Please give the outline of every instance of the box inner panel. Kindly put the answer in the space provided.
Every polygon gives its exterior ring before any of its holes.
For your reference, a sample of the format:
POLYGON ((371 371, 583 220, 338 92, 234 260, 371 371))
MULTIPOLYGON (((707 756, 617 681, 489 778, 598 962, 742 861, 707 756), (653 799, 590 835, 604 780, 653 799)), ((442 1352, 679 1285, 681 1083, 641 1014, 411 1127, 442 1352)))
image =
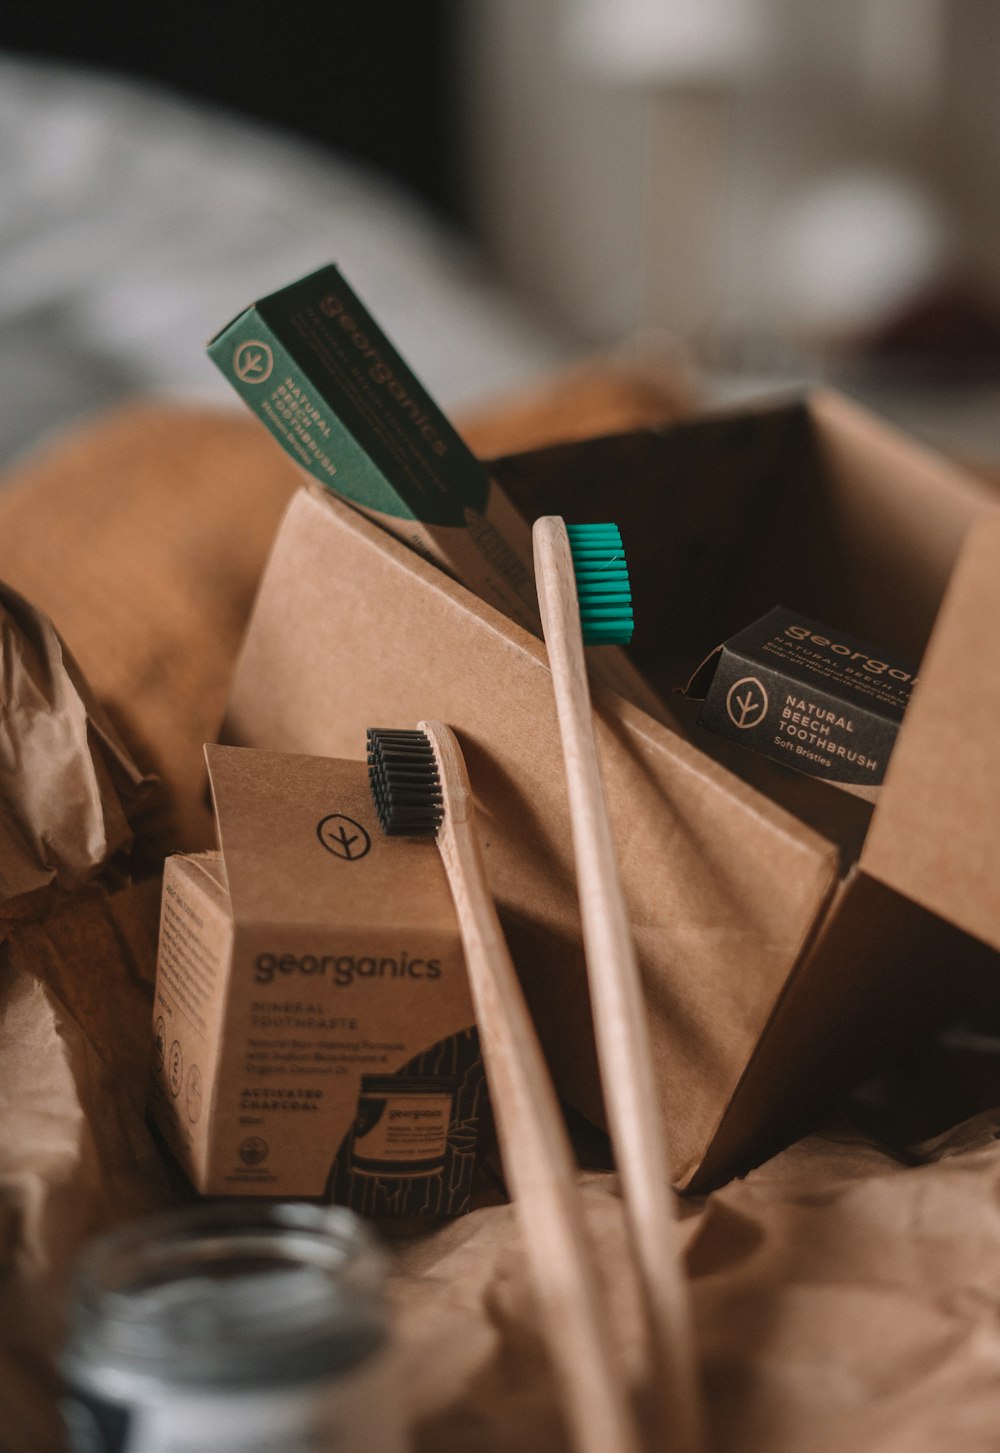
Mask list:
POLYGON ((856 860, 872 813, 869 805, 724 741, 696 725, 697 708, 675 696, 714 647, 779 603, 918 665, 958 550, 972 517, 986 506, 957 471, 833 395, 820 395, 748 414, 700 419, 666 428, 560 446, 495 462, 490 468, 529 518, 554 512, 572 521, 615 520, 623 533, 635 598, 636 631, 632 651, 635 661, 671 704, 681 730, 704 751, 840 845, 845 865, 856 860))

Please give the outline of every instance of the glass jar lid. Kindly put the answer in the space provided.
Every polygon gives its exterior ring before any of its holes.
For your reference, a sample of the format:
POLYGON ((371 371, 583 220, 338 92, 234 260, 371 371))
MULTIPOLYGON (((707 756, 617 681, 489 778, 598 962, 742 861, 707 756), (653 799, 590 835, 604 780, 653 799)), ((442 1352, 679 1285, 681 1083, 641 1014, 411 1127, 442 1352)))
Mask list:
POLYGON ((251 1201, 195 1205, 121 1226, 94 1242, 79 1264, 71 1336, 64 1359, 65 1370, 73 1378, 105 1386, 125 1378, 204 1387, 293 1382, 348 1370, 372 1354, 386 1338, 386 1317, 382 1294, 384 1260, 363 1220, 345 1208, 304 1203, 265 1203, 251 1201))

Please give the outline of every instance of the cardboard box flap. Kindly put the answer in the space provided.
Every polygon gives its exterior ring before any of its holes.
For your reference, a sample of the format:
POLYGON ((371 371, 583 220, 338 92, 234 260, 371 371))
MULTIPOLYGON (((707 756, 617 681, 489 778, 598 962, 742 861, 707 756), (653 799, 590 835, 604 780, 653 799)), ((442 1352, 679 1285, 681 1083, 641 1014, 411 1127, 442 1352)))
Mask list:
POLYGON ((653 685, 670 694, 713 649, 780 601, 818 621, 827 622, 913 661, 920 660, 965 532, 978 516, 997 507, 988 486, 839 395, 820 390, 801 400, 684 421, 667 428, 561 445, 492 462, 492 473, 527 516, 566 512, 579 519, 607 519, 610 499, 628 554, 638 630, 630 652, 653 685))
POLYGON ((416 924, 453 929, 454 908, 436 845, 431 841, 384 837, 371 800, 365 765, 328 758, 253 752, 238 748, 209 745, 205 748, 233 917, 239 923, 279 923, 346 928, 374 922, 403 929, 416 924))
POLYGON ((872 876, 995 948, 1000 948, 1000 772, 997 726, 1000 708, 1000 515, 990 514, 970 531, 938 616, 862 856, 862 866, 872 876))

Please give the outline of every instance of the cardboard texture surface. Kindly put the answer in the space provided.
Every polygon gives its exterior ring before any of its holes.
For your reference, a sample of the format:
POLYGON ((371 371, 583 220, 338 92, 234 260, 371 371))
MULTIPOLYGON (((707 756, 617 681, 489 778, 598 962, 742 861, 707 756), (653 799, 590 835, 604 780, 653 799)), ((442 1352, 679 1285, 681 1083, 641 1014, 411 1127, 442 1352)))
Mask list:
POLYGON ((868 873, 923 904, 1000 950, 1000 740, 996 729, 1000 716, 1000 519, 994 516, 981 522, 972 532, 947 591, 900 744, 863 857, 868 873))
MULTIPOLYGON (((999 1416, 1000 1300, 985 1270, 1000 1257, 1000 1118, 988 1114, 927 1144, 879 1145, 846 1125, 810 1136, 747 1177, 682 1208, 713 1446, 731 1453, 982 1453, 994 1447, 999 1416)), ((201 751, 270 534, 294 485, 294 473, 253 423, 194 411, 145 409, 106 419, 19 470, 19 487, 0 496, 0 573, 49 610, 135 748, 162 766, 189 835, 173 841, 192 849, 208 842, 201 751)), ((64 1453, 52 1363, 70 1264, 88 1234, 186 1193, 168 1174, 142 1122, 160 886, 157 879, 121 894, 87 887, 44 921, 4 922, 0 954, 0 1255, 5 1299, 0 1328, 0 1448, 5 1453, 64 1453)), ((397 1244, 391 1284, 416 1453, 559 1453, 565 1443, 537 1330, 512 1206, 490 1204, 430 1235, 397 1244)), ((698 479, 702 435, 595 443, 593 459, 620 462, 629 500, 627 460, 656 456, 688 526, 697 522, 696 489, 705 490, 710 511, 732 496, 716 518, 734 547, 745 524, 736 477, 749 474, 734 425, 715 474, 698 479)), ((945 542, 926 596, 931 616, 965 523, 939 520, 932 495, 957 488, 975 514, 981 502, 953 470, 870 426, 836 442, 836 468, 881 478, 882 460, 927 483, 928 550, 945 542)), ((636 1319, 614 1177, 593 1173, 585 1186, 590 1224, 614 1295, 615 1335, 629 1358, 637 1356, 636 1319)), ((708 529, 654 542, 692 582, 715 559, 730 582, 748 573, 739 551, 730 562, 708 529)), ((855 941, 816 935, 829 957, 820 974, 829 994, 847 969, 865 990, 855 941)), ((713 590, 704 650, 752 615, 713 590)), ((699 619, 692 607, 675 644, 665 616, 659 642, 682 680, 699 619)), ((584 493, 605 487, 573 450, 556 449, 548 461, 584 493)), ((931 620, 887 596, 885 604, 918 651, 931 620)), ((778 476, 757 439, 761 495, 778 476)), ((820 998, 809 1012, 822 1043, 826 1005, 820 998)), ((922 515, 900 524, 904 554, 922 515)), ((563 405, 558 416, 586 428, 581 412, 563 405)), ((827 791, 838 810, 859 805, 827 791)), ((821 786, 797 779, 796 809, 803 791, 821 786)), ((792 493, 805 482, 788 464, 792 493)), ((205 882, 220 882, 202 859, 205 882)))
POLYGON ((363 762, 207 747, 222 855, 172 858, 166 864, 153 1020, 156 1051, 149 1106, 153 1117, 198 1189, 208 1194, 331 1197, 369 1215, 455 1215, 468 1208, 485 1099, 481 1061, 459 932, 444 869, 434 841, 386 838, 379 827, 363 762))
MULTIPOLYGON (((584 1114, 599 1118, 554 714, 545 656, 534 639, 331 499, 303 490, 289 508, 265 575, 234 682, 226 728, 229 740, 277 749, 361 753, 366 724, 407 726, 430 714, 458 729, 488 832, 487 862, 512 947, 561 1091, 584 1114), (351 582, 350 629, 344 629, 344 582, 351 582)), ((825 395, 805 404, 501 460, 494 472, 525 512, 605 516, 610 479, 634 582, 641 659, 661 689, 686 681, 692 661, 778 599, 801 601, 804 612, 919 659, 935 613, 927 585, 942 589, 968 527, 993 506, 985 492, 955 468, 913 449, 844 401, 825 395), (899 586, 891 610, 883 612, 887 576, 899 586)), ((828 839, 711 760, 705 733, 690 743, 611 695, 599 697, 599 745, 629 905, 646 980, 661 1083, 680 1181, 690 1181, 706 1158, 720 1176, 753 1159, 775 1126, 725 1117, 767 1026, 826 917, 845 856, 843 843, 828 839), (731 1149, 725 1166, 710 1149, 715 1140, 731 1149)), ((854 1060, 845 1053, 797 1057, 796 1072, 812 1101, 849 1080, 854 1060)), ((858 974, 878 976, 879 960, 865 951, 858 974)))

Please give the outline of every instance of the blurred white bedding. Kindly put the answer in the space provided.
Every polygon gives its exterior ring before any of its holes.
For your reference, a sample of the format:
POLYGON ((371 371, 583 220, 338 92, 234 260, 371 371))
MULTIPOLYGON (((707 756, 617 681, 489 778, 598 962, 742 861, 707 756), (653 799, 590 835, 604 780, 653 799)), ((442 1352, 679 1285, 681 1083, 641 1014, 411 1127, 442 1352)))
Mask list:
POLYGON ((48 433, 119 398, 156 392, 228 403, 233 396, 204 354, 205 340, 247 303, 327 261, 336 260, 415 371, 445 409, 520 385, 564 359, 564 346, 531 322, 487 276, 471 250, 398 187, 299 140, 140 84, 58 66, 0 58, 0 464, 31 447, 48 433))

